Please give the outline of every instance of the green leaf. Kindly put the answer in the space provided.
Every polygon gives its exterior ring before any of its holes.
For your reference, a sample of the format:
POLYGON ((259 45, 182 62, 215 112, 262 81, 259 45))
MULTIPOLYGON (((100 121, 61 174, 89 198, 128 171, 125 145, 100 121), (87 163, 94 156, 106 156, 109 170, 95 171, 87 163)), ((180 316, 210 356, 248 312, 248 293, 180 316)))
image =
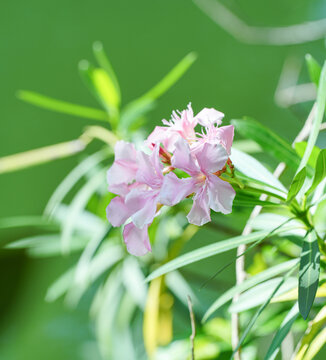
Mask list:
POLYGON ((287 193, 287 190, 281 182, 268 170, 257 160, 251 156, 236 149, 232 149, 231 159, 236 169, 241 172, 248 177, 252 178, 269 185, 273 188, 279 189, 282 196, 284 192, 287 193))
POLYGON ((31 104, 48 110, 66 114, 79 117, 102 121, 108 121, 108 117, 107 113, 102 110, 84 106, 80 105, 74 104, 60 100, 55 99, 35 92, 21 90, 17 93, 17 97, 21 100, 31 104))
POLYGON ((88 142, 88 140, 80 138, 80 139, 70 141, 48 146, 4 157, 0 158, 0 174, 19 170, 38 165, 59 159, 74 155, 84 150, 88 142))
POLYGON ((247 207, 259 205, 267 207, 278 207, 281 205, 280 204, 269 201, 260 200, 259 198, 247 196, 243 194, 238 193, 235 199, 234 198, 233 206, 245 206, 247 207))
MULTIPOLYGON (((230 250, 236 248, 241 244, 247 244, 258 240, 262 240, 267 237, 271 235, 271 232, 262 231, 260 232, 256 232, 245 236, 241 236, 233 237, 223 241, 203 247, 182 255, 161 266, 161 267, 155 270, 147 277, 146 282, 150 281, 153 279, 184 266, 198 261, 207 258, 230 250)), ((288 227, 285 227, 272 232, 275 236, 280 233, 289 229, 288 227)))
POLYGON ((309 54, 306 54, 305 58, 309 74, 310 78, 311 81, 317 86, 318 86, 321 72, 321 67, 319 63, 309 54))
POLYGON ((321 150, 318 156, 316 164, 315 174, 312 185, 311 186, 306 193, 307 196, 313 192, 322 180, 324 180, 326 176, 326 149, 322 149, 324 150, 321 150))
POLYGON ((320 130, 320 126, 323 120, 326 102, 326 62, 325 62, 322 69, 318 88, 316 104, 316 111, 311 131, 310 132, 306 149, 297 171, 298 172, 304 167, 305 167, 310 157, 314 147, 320 130))
POLYGON ((300 162, 299 158, 289 143, 269 129, 260 123, 255 120, 248 118, 240 120, 232 120, 231 122, 239 133, 246 138, 252 139, 256 142, 266 151, 272 154, 277 160, 281 159, 290 167, 297 169, 300 162))
POLYGON ((307 360, 312 360, 316 358, 316 356, 321 349, 322 349, 325 344, 326 332, 326 327, 322 329, 312 340, 308 349, 305 355, 304 359, 307 360))
POLYGON ((104 69, 111 80, 114 86, 116 92, 116 96, 119 100, 116 102, 120 104, 121 96, 120 88, 118 80, 111 64, 109 60, 104 51, 103 45, 100 41, 96 41, 93 45, 93 52, 96 59, 99 65, 104 69))
POLYGON ((276 357, 280 349, 280 347, 284 339, 287 335, 291 329, 292 326, 299 314, 298 305, 298 303, 295 303, 295 304, 286 316, 283 321, 280 327, 276 333, 268 350, 266 355, 265 356, 264 360, 274 360, 276 357))
MULTIPOLYGON (((308 165, 310 165, 314 170, 316 166, 316 163, 320 150, 317 146, 314 146, 310 157, 308 161, 308 165)), ((306 149, 307 145, 307 142, 305 141, 301 141, 303 142, 299 142, 295 143, 294 148, 295 146, 295 150, 300 157, 302 158, 306 149)))
POLYGON ((157 99, 169 90, 184 74, 187 71, 197 58, 196 53, 192 52, 184 57, 163 79, 150 90, 144 94, 141 98, 143 99, 145 98, 153 100, 157 99))
POLYGON ((212 304, 206 312, 203 318, 203 322, 207 320, 210 316, 222 306, 229 301, 232 300, 233 296, 237 294, 247 290, 252 287, 262 282, 291 269, 298 264, 298 260, 294 259, 274 266, 258 274, 253 276, 246 280, 242 283, 233 287, 225 292, 212 304))
POLYGON ((103 170, 93 176, 79 191, 72 201, 67 215, 66 220, 63 224, 62 235, 61 242, 62 240, 62 250, 65 254, 69 252, 70 244, 70 240, 74 232, 76 224, 80 215, 86 206, 88 202, 91 197, 99 187, 105 183, 105 171, 103 170))
POLYGON ((306 168, 303 168, 301 171, 296 174, 291 184, 288 194, 287 198, 287 202, 290 203, 295 197, 298 193, 302 187, 306 178, 306 168))
POLYGON ((87 157, 76 166, 64 179, 59 185, 54 192, 48 202, 44 211, 44 214, 51 216, 55 211, 58 205, 63 201, 65 197, 74 186, 82 177, 106 158, 107 158, 110 152, 106 149, 97 152, 87 157))
MULTIPOLYGON (((275 279, 268 280, 263 283, 261 283, 241 294, 237 302, 232 303, 229 308, 229 312, 234 313, 239 313, 258 306, 266 301, 271 295, 275 286, 280 282, 281 278, 273 278, 275 279)), ((287 277, 278 290, 273 296, 278 296, 283 294, 296 287, 297 285, 297 279, 294 277, 287 277)), ((295 267, 292 268, 295 269, 295 267)))
POLYGON ((318 286, 319 279, 320 265, 320 255, 317 236, 314 230, 311 230, 308 234, 303 243, 302 251, 300 260, 299 281, 299 309, 302 316, 305 320, 308 316, 311 308, 313 304, 318 286))
POLYGON ((114 85, 105 70, 101 68, 94 68, 87 60, 82 60, 79 64, 79 71, 82 78, 85 84, 98 102, 102 105, 109 115, 108 119, 114 129, 117 126, 119 113, 118 106, 119 108, 120 101, 115 89, 114 85))
POLYGON ((287 278, 287 276, 286 276, 282 278, 284 279, 279 280, 277 285, 276 286, 273 290, 271 294, 251 318, 238 343, 232 354, 231 358, 232 360, 235 354, 241 346, 244 341, 252 328, 260 315, 268 305, 280 288, 284 283, 287 278))

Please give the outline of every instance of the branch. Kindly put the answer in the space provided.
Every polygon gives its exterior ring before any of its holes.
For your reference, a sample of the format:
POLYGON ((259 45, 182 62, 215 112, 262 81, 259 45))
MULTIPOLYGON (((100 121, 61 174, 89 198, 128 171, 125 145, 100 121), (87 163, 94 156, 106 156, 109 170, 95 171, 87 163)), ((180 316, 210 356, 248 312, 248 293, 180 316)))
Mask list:
POLYGON ((192 303, 190 296, 188 294, 187 298, 188 306, 190 315, 191 325, 192 332, 190 336, 191 348, 191 359, 194 360, 195 360, 194 345, 194 341, 196 333, 195 322, 192 303))
POLYGON ((314 41, 325 37, 326 33, 326 19, 322 19, 313 21, 308 21, 300 24, 282 27, 256 27, 247 25, 244 21, 234 14, 226 7, 216 0, 193 0, 196 5, 217 24, 236 39, 242 42, 259 45, 260 44, 266 45, 283 46, 297 44, 314 41))

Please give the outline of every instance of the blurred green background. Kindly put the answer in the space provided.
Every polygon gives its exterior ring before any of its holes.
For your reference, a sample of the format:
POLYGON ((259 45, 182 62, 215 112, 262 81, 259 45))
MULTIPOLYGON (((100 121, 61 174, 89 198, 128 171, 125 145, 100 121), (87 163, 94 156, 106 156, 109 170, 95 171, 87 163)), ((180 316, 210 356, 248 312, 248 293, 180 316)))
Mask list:
MULTIPOLYGON (((172 109, 184 109, 190 100, 196 113, 203 107, 214 107, 225 113, 227 120, 249 115, 267 125, 290 141, 299 130, 307 115, 308 104, 301 104, 288 109, 278 107, 274 101, 274 95, 285 59, 291 56, 303 62, 305 53, 310 53, 321 63, 325 56, 324 40, 293 46, 257 46, 240 43, 219 27, 196 7, 191 0, 124 0, 120 1, 102 0, 13 1, 3 0, 0 6, 0 95, 1 111, 0 134, 0 157, 59 142, 77 138, 89 121, 39 109, 21 102, 14 96, 17 90, 26 89, 85 105, 98 106, 80 81, 76 64, 83 58, 92 59, 91 45, 96 40, 101 40, 117 73, 125 102, 132 100, 152 86, 185 55, 193 49, 200 56, 188 73, 159 101, 146 126, 148 132, 163 118, 169 118, 172 109)), ((9 360, 32 359, 94 359, 95 342, 87 312, 82 303, 77 311, 68 310, 59 302, 49 305, 43 301, 48 286, 68 264, 69 259, 30 260, 21 253, 4 252, 0 252, 0 359, 9 360)), ((0 217, 41 214, 48 198, 62 178, 77 162, 78 156, 17 172, 0 175, 0 190, 1 196, 0 217)), ((248 23, 258 26, 283 26, 321 18, 326 15, 326 3, 322 0, 276 0, 272 1, 250 0, 234 0, 224 3, 248 23)), ((309 81, 304 65, 300 75, 304 82, 309 81)))

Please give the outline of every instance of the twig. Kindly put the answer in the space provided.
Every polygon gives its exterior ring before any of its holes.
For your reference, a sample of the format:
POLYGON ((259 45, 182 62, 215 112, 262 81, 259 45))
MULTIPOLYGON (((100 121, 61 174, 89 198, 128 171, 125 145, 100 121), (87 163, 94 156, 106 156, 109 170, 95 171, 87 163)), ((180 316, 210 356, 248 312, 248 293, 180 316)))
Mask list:
POLYGON ((257 44, 280 46, 305 43, 317 40, 325 37, 326 33, 326 19, 322 19, 313 21, 307 21, 301 24, 282 27, 256 27, 247 25, 245 22, 233 13, 226 7, 216 0, 193 0, 196 5, 218 25, 235 38, 240 41, 251 44, 257 44))
POLYGON ((187 295, 187 299, 190 316, 192 333, 191 333, 190 337, 191 347, 191 359, 194 360, 195 360, 194 345, 194 341, 196 333, 195 322, 195 318, 194 316, 192 303, 191 299, 189 295, 187 295))
MULTIPOLYGON (((246 279, 245 264, 245 255, 241 256, 246 250, 246 245, 242 243, 237 249, 237 256, 240 256, 237 260, 236 261, 236 284, 239 285, 246 279)), ((316 110, 316 102, 312 108, 306 121, 303 127, 293 142, 292 145, 293 147, 295 143, 302 141, 308 137, 312 125, 316 110)), ((232 348, 235 350, 239 342, 239 331, 240 333, 239 324, 239 317, 238 313, 233 313, 231 317, 232 344, 232 348)), ((259 215, 262 209, 262 206, 256 205, 250 215, 246 225, 242 233, 243 236, 250 234, 252 232, 251 221, 252 220, 259 215)), ((281 162, 276 168, 273 174, 276 178, 279 178, 285 169, 286 166, 284 162, 281 162)), ((235 353, 234 358, 236 360, 241 360, 240 349, 235 353)), ((265 201, 268 196, 264 193, 259 199, 265 201)), ((236 302, 239 298, 240 294, 236 294, 233 299, 233 302, 236 302)))

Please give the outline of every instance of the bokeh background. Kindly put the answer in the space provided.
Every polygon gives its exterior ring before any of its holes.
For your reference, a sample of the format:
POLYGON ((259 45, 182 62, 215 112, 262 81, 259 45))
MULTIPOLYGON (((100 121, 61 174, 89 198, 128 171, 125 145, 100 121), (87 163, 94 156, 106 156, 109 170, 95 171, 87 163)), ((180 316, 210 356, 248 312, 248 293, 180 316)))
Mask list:
MULTIPOLYGON (((227 120, 248 115, 262 122, 290 141, 303 125, 310 104, 301 104, 286 108, 278 107, 274 100, 274 95, 285 60, 291 57, 302 63, 300 78, 305 82, 308 78, 304 63, 304 55, 309 52, 321 63, 325 56, 325 40, 290 46, 249 45, 239 42, 214 23, 189 0, 98 0, 16 1, 2 0, 0 6, 0 156, 7 155, 76 138, 89 121, 43 110, 19 101, 14 94, 20 89, 29 89, 58 98, 86 105, 97 106, 81 82, 76 65, 83 58, 92 58, 91 45, 96 40, 102 41, 120 81, 124 101, 128 102, 150 88, 188 52, 196 51, 198 59, 187 74, 166 94, 158 101, 158 106, 151 112, 147 126, 148 133, 163 118, 168 118, 172 109, 184 109, 190 100, 196 113, 203 107, 214 107, 225 113, 227 120)), ((81 304, 77 310, 69 310, 60 301, 49 304, 44 301, 44 295, 49 284, 69 265, 70 259, 29 259, 21 252, 0 251, 0 358, 5 360, 36 359, 94 359, 94 338, 89 321, 87 309, 81 304)), ((75 156, 40 166, 0 176, 0 217, 41 214, 50 195, 58 184, 79 159, 75 156)), ((232 0, 224 3, 245 21, 255 26, 283 26, 321 18, 326 15, 326 3, 322 0, 307 1, 303 0, 232 0)))

